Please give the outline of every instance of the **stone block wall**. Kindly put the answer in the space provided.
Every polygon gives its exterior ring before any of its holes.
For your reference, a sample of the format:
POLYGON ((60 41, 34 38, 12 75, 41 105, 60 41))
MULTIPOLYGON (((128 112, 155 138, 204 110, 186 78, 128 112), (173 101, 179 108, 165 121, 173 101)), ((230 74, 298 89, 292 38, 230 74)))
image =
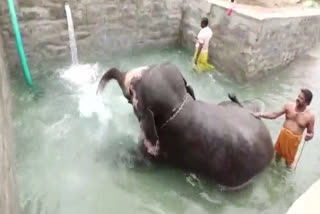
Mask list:
MULTIPOLYGON (((287 65, 296 57, 310 49, 320 42, 320 10, 316 11, 311 14, 306 10, 301 15, 293 14, 286 15, 286 11, 281 11, 280 15, 276 13, 269 13, 258 8, 244 7, 234 10, 229 17, 226 13, 229 6, 228 2, 216 0, 205 1, 189 0, 185 6, 183 12, 183 20, 181 28, 182 44, 189 48, 193 48, 195 38, 200 29, 200 23, 201 17, 205 16, 209 18, 210 27, 213 31, 213 36, 210 46, 210 60, 214 63, 218 70, 225 73, 239 81, 252 79, 267 75, 276 70, 281 69, 287 65)), ((289 7, 288 10, 293 10, 289 7)))
MULTIPOLYGON (((282 69, 297 56, 313 47, 316 43, 320 42, 320 9, 307 9, 296 11, 290 7, 285 10, 279 10, 240 5, 235 9, 230 16, 225 15, 230 3, 225 0, 78 0, 67 0, 71 7, 74 23, 80 61, 93 56, 107 56, 118 50, 135 50, 135 48, 153 46, 162 47, 166 45, 179 43, 193 49, 194 39, 200 29, 200 20, 202 16, 207 16, 214 33, 210 46, 210 59, 215 65, 218 70, 238 80, 246 80, 269 74, 273 71, 282 69)), ((47 60, 60 58, 71 62, 67 24, 64 6, 65 0, 15 0, 20 27, 27 57, 30 66, 36 66, 47 60)), ((20 69, 11 26, 9 19, 6 1, 0 1, 0 25, 2 29, 1 34, 5 42, 5 48, 11 70, 20 69)))
POLYGON ((226 15, 226 9, 212 4, 207 1, 199 5, 197 0, 190 0, 188 5, 184 9, 183 13, 182 34, 182 42, 187 48, 194 49, 194 40, 201 28, 200 25, 200 21, 202 17, 207 17, 209 20, 209 25, 213 32, 213 37, 210 44, 209 51, 209 57, 212 62, 219 71, 229 74, 239 80, 245 79, 248 69, 246 56, 248 51, 252 51, 253 46, 251 43, 256 42, 256 37, 261 28, 259 21, 242 15, 233 13, 231 17, 226 15))
MULTIPOLYGON (((145 47, 149 45, 161 46, 165 44, 176 44, 179 37, 179 28, 181 20, 181 12, 183 0, 163 0, 159 1, 151 0, 68 0, 72 11, 80 61, 82 56, 84 58, 95 53, 107 54, 115 50, 139 47, 145 47)), ((47 59, 52 59, 65 57, 69 57, 71 62, 69 46, 68 30, 64 6, 65 0, 16 0, 16 9, 27 58, 32 65, 47 59)), ((5 47, 7 53, 10 66, 16 68, 19 64, 15 47, 11 24, 10 23, 6 1, 0 1, 0 26, 2 26, 2 32, 3 38, 6 42, 5 47)))
POLYGON ((309 50, 317 45, 320 41, 320 13, 316 16, 293 17, 285 19, 281 18, 274 18, 266 19, 261 21, 261 30, 257 33, 254 34, 255 41, 251 44, 252 46, 244 52, 247 64, 247 72, 248 78, 258 73, 262 73, 268 76, 268 71, 278 70, 284 67, 294 60, 298 56, 305 53, 309 50))
POLYGON ((2 39, 0 34, 0 214, 15 214, 19 212, 18 205, 18 199, 16 189, 16 184, 14 168, 14 148, 12 139, 11 128, 11 101, 7 77, 8 71, 2 45, 2 39))

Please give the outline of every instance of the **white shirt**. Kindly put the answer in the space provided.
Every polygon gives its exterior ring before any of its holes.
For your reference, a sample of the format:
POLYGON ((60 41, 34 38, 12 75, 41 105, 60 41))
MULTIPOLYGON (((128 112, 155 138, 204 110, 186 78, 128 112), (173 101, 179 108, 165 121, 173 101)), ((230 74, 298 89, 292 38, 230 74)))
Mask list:
POLYGON ((207 26, 207 27, 202 28, 199 33, 197 37, 196 46, 197 47, 199 46, 199 42, 201 44, 203 44, 203 46, 202 50, 208 50, 210 40, 212 36, 212 34, 213 34, 211 29, 207 26))

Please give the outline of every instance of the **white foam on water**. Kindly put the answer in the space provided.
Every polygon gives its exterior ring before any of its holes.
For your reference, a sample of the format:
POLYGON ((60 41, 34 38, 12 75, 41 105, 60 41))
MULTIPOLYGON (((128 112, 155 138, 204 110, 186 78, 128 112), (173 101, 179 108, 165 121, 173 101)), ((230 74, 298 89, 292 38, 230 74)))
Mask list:
POLYGON ((99 84, 96 83, 92 84, 84 85, 81 89, 82 93, 79 96, 79 105, 78 109, 82 117, 92 117, 95 113, 98 117, 101 123, 105 123, 111 119, 112 119, 112 115, 110 109, 105 106, 104 102, 103 97, 99 96, 96 95, 97 85, 99 84))
POLYGON ((60 71, 60 77, 75 85, 80 86, 84 85, 85 84, 92 83, 97 79, 98 71, 98 65, 96 64, 79 64, 77 65, 73 65, 68 68, 68 69, 60 71))
POLYGON ((97 64, 80 64, 78 65, 73 65, 67 69, 60 72, 60 77, 70 83, 73 89, 77 90, 78 98, 79 99, 78 103, 78 110, 81 116, 81 117, 85 117, 89 118, 95 115, 98 117, 100 122, 106 124, 111 118, 112 120, 112 115, 110 109, 104 103, 108 101, 103 99, 101 96, 97 96, 96 93, 99 81, 98 76, 98 72, 99 68, 97 64))

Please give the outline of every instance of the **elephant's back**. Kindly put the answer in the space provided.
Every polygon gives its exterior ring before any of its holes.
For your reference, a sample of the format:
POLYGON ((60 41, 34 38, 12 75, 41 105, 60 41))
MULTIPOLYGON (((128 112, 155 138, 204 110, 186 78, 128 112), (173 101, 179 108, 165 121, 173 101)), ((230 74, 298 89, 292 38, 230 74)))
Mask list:
POLYGON ((220 175, 216 179, 221 184, 237 186, 243 183, 264 169, 270 162, 273 156, 273 151, 272 140, 269 131, 261 120, 257 119, 246 110, 237 106, 221 106, 214 104, 207 103, 199 101, 195 101, 190 108, 192 120, 195 125, 190 126, 191 133, 196 133, 191 129, 198 130, 197 140, 202 141, 205 148, 207 158, 211 160, 211 168, 215 169, 214 175, 220 175))
MULTIPOLYGON (((255 139, 257 134, 264 139, 269 139, 269 142, 271 142, 271 137, 268 130, 262 120, 257 119, 247 110, 243 108, 236 106, 220 106, 215 104, 198 101, 194 101, 192 106, 191 115, 192 119, 196 124, 201 125, 204 132, 208 132, 206 134, 212 135, 213 133, 217 136, 222 136, 228 138, 241 136, 246 139, 255 139)), ((248 143, 253 142, 255 141, 249 141, 248 143)))

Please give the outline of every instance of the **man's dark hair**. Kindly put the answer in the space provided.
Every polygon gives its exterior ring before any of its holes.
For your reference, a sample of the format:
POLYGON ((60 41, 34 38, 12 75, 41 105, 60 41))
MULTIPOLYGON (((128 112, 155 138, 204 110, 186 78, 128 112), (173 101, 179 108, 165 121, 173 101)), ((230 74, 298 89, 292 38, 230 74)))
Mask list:
POLYGON ((304 94, 305 100, 305 102, 309 105, 311 103, 313 96, 312 92, 308 89, 304 88, 300 90, 302 91, 301 92, 304 94))
POLYGON ((201 19, 201 25, 204 27, 208 26, 209 21, 207 20, 209 19, 205 17, 201 19))

